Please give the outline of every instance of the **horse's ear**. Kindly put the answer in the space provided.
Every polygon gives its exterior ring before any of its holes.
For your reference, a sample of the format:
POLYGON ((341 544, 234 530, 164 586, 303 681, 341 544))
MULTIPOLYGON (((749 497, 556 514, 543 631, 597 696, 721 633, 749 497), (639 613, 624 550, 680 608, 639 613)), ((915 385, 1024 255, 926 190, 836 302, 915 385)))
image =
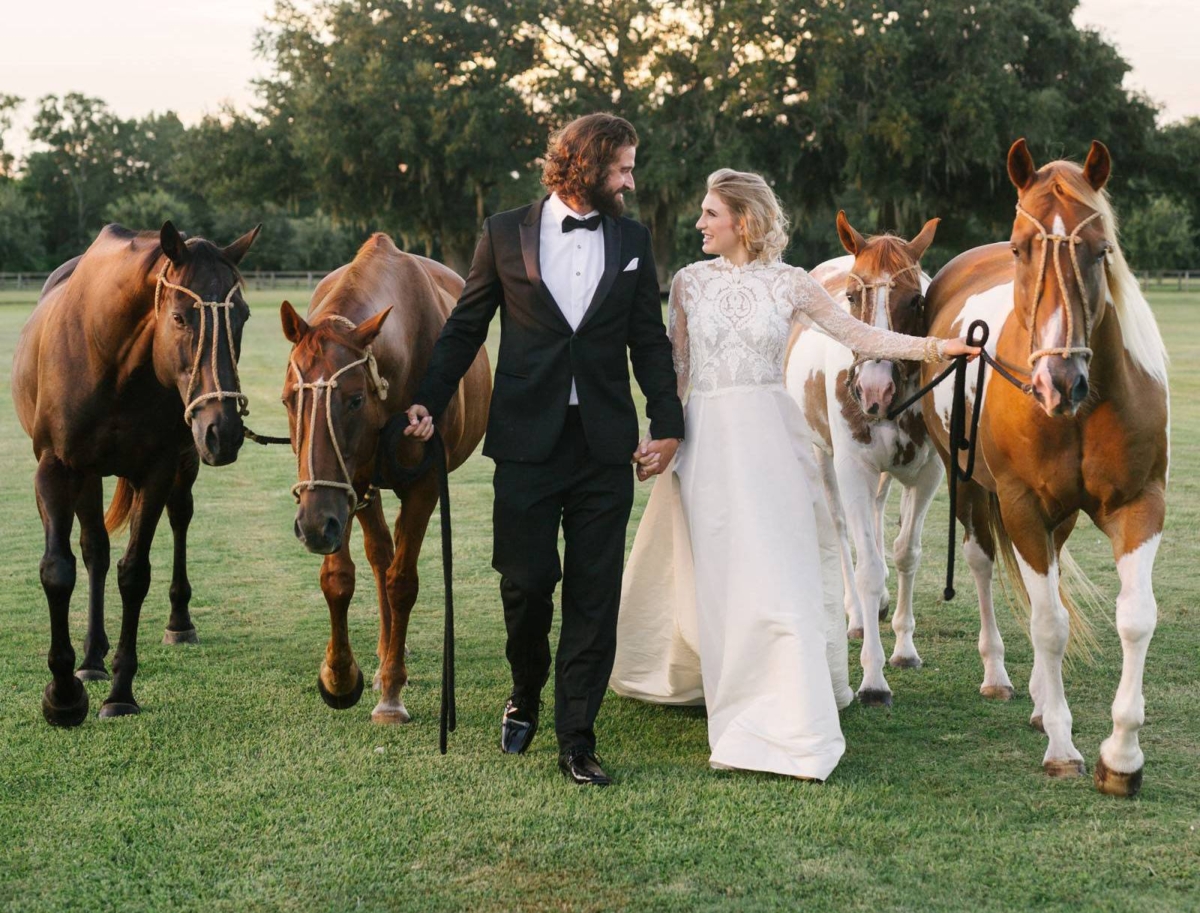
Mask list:
POLYGON ((1092 187, 1098 191, 1104 187, 1110 175, 1111 167, 1111 156, 1106 146, 1098 140, 1093 140, 1083 168, 1085 178, 1092 187))
POLYGON ((1011 181, 1018 190, 1024 190, 1030 185, 1036 176, 1037 169, 1027 145, 1025 138, 1019 138, 1011 147, 1008 154, 1007 165, 1008 173, 1011 181))
POLYGON ((286 338, 295 345, 299 343, 309 331, 309 325, 303 320, 289 301, 284 300, 281 306, 280 313, 283 332, 286 338))
POLYGON ((182 266, 187 258, 187 248, 183 237, 170 220, 166 220, 162 226, 160 233, 160 242, 163 252, 176 267, 182 266))
POLYGON ((380 332, 383 324, 393 309, 391 305, 359 325, 354 331, 354 335, 360 348, 364 348, 372 343, 380 332))
POLYGON ((850 225, 843 209, 839 210, 836 221, 839 238, 845 249, 851 254, 856 256, 866 245, 865 239, 850 225))
POLYGON ((235 265, 239 264, 256 239, 262 227, 261 222, 251 230, 223 249, 222 254, 235 265))
POLYGON ((914 260, 919 261, 932 242, 940 219, 936 217, 927 221, 917 236, 907 243, 909 251, 914 260))

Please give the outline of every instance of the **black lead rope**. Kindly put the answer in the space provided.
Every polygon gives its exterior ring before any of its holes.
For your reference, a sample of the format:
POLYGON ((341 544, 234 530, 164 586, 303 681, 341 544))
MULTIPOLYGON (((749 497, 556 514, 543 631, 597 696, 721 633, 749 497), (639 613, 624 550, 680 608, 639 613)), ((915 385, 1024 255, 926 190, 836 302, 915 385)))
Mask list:
POLYGON ((291 444, 291 437, 285 437, 262 435, 257 434, 247 427, 244 426, 244 438, 264 446, 268 445, 291 444))
POLYGON ((435 427, 432 439, 426 443, 425 452, 419 464, 410 468, 400 464, 396 455, 404 427, 408 425, 407 413, 396 413, 381 430, 373 485, 378 488, 391 488, 399 499, 399 490, 422 476, 435 464, 438 477, 445 604, 439 731, 439 752, 444 755, 448 747, 448 733, 456 730, 455 672, 454 663, 454 629, 452 537, 447 454, 440 431, 435 427))
POLYGON ((982 319, 970 323, 966 338, 967 344, 980 349, 976 387, 976 402, 970 422, 970 435, 966 435, 966 385, 968 361, 965 355, 955 356, 954 363, 901 404, 889 410, 887 417, 892 420, 953 374, 954 388, 948 433, 951 459, 949 486, 950 515, 948 526, 948 536, 946 584, 943 594, 945 600, 950 602, 955 596, 953 581, 955 557, 958 484, 971 481, 974 473, 978 426, 981 414, 985 372, 990 364, 1000 376, 1024 392, 1029 392, 1029 385, 1022 383, 983 349, 990 335, 990 329, 982 319), (965 468, 959 464, 959 451, 966 452, 965 468))

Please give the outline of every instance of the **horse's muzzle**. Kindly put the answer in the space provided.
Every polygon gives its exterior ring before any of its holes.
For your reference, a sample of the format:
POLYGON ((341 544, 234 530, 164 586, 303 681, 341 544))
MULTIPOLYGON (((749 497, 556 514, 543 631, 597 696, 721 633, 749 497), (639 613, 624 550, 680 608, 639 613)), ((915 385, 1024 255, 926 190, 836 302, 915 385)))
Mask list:
POLYGON ((302 499, 294 523, 294 534, 307 550, 316 554, 326 555, 335 553, 341 548, 345 532, 350 518, 348 508, 344 505, 345 497, 341 498, 343 505, 341 509, 321 509, 315 504, 305 504, 307 500, 321 500, 311 496, 302 499))
POLYGON ((198 410, 192 421, 191 428, 195 445, 200 457, 205 464, 215 466, 227 465, 235 461, 244 441, 245 429, 240 415, 234 407, 211 411, 206 409, 198 410))
POLYGON ((893 363, 889 361, 868 361, 860 366, 855 379, 853 392, 863 413, 871 419, 880 419, 885 418, 894 400, 897 387, 893 363))
POLYGON ((1080 354, 1065 358, 1056 354, 1048 354, 1038 359, 1033 370, 1031 384, 1033 395, 1046 413, 1051 417, 1070 416, 1074 415, 1087 398, 1090 391, 1087 362, 1080 354))

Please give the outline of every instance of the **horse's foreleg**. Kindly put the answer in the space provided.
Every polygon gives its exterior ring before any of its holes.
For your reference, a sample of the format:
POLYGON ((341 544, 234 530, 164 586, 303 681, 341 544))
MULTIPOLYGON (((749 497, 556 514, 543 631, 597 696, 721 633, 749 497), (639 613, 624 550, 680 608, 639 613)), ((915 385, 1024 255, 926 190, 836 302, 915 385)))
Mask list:
POLYGON ((387 574, 387 592, 392 615, 386 657, 382 666, 380 701, 372 715, 374 721, 384 723, 407 722, 408 714, 399 695, 407 680, 405 649, 408 625, 419 590, 417 562, 430 517, 438 500, 437 478, 431 473, 412 485, 403 497, 401 509, 395 528, 395 553, 387 574))
MULTIPOLYGON (((877 485, 875 509, 875 537, 882 555, 883 544, 886 540, 884 530, 887 503, 893 481, 893 477, 887 472, 882 472, 879 476, 877 485)), ((877 609, 879 622, 887 620, 889 605, 889 596, 887 584, 889 576, 889 570, 885 559, 883 563, 883 585, 877 609)))
POLYGON ((190 447, 180 458, 173 487, 167 502, 167 512, 173 535, 173 562, 172 579, 169 591, 170 615, 163 639, 164 644, 198 643, 198 636, 189 612, 189 607, 192 591, 187 574, 187 534, 194 511, 192 488, 199 469, 199 459, 195 450, 190 447))
POLYGON ((1005 526, 1013 540, 1017 561, 1031 605, 1031 633, 1034 649, 1034 670, 1031 683, 1044 731, 1048 737, 1048 744, 1042 767, 1049 776, 1064 777, 1083 775, 1085 769, 1082 757, 1072 742, 1072 716, 1065 697, 1062 678, 1062 662, 1069 636, 1069 618, 1059 592, 1059 567, 1053 542, 1042 517, 1032 510, 1006 506, 1003 512, 1005 526))
POLYGON ((1157 608, 1152 585, 1153 565, 1161 539, 1164 506, 1161 494, 1125 506, 1113 523, 1105 525, 1113 543, 1121 586, 1116 605, 1116 623, 1123 650, 1122 674, 1112 707, 1113 731, 1103 742, 1095 771, 1095 782, 1098 790, 1113 795, 1134 796, 1141 788, 1144 757, 1139 744, 1139 733, 1144 721, 1143 675, 1148 646, 1156 626, 1157 608))
POLYGON ((974 579, 979 603, 980 625, 978 649, 984 669, 984 679, 979 689, 984 698, 1008 701, 1016 695, 1005 666, 1005 647, 995 618, 993 588, 996 547, 989 525, 988 493, 975 483, 961 483, 958 492, 959 516, 964 526, 963 554, 974 579))
POLYGON ((394 548, 384 515, 380 493, 376 493, 369 505, 356 514, 364 535, 364 548, 375 579, 380 623, 376 654, 378 662, 373 679, 373 690, 381 690, 382 668, 390 636, 391 612, 387 594, 387 571, 394 556, 394 548))
POLYGON ((931 503, 942 482, 944 470, 940 460, 933 458, 926 461, 913 485, 904 489, 901 501, 901 522, 900 531, 893 544, 893 557, 898 575, 898 582, 895 612, 891 623, 896 638, 894 649, 888 664, 898 668, 918 668, 923 664, 912 639, 915 626, 913 606, 913 588, 922 553, 921 539, 924 523, 931 503))
POLYGON ((855 584, 858 600, 863 609, 863 640, 860 657, 864 677, 857 693, 860 702, 869 705, 891 705, 892 695, 883 673, 884 655, 879 632, 879 618, 875 609, 880 603, 886 580, 886 565, 877 536, 877 510, 880 485, 878 470, 850 460, 837 463, 838 486, 846 513, 848 528, 855 547, 855 584))
POLYGON ((113 661, 113 674, 110 692, 102 706, 99 716, 107 718, 136 714, 140 709, 134 697, 132 683, 138 669, 137 640, 140 612, 151 581, 150 551, 156 528, 166 503, 175 474, 174 462, 155 468, 135 491, 129 522, 130 534, 126 550, 118 565, 118 584, 122 599, 122 620, 120 634, 113 661))
POLYGON ((80 523, 81 535, 80 540, 81 552, 88 576, 88 625, 84 643, 84 657, 75 675, 82 681, 109 680, 104 661, 110 646, 106 633, 104 619, 104 591, 110 564, 110 539, 104 524, 103 489, 101 476, 93 474, 85 479, 81 488, 75 511, 80 523))
POLYGON ((347 613, 355 590, 355 567, 350 555, 353 523, 348 521, 339 550, 326 556, 321 564, 320 585, 329 609, 331 624, 331 635, 318 678, 318 691, 327 705, 335 709, 347 709, 358 703, 364 687, 363 675, 353 656, 348 635, 347 613))
POLYGON ((843 600, 848 626, 848 636, 858 638, 862 637, 862 610, 858 600, 854 577, 854 567, 845 515, 838 487, 838 483, 831 455, 822 449, 814 446, 812 451, 820 473, 821 481, 838 545, 843 586, 843 600))
POLYGON ((48 666, 53 676, 43 692, 42 711, 45 718, 52 725, 73 726, 80 724, 87 716, 88 700, 83 684, 74 676, 75 654, 70 640, 69 623, 69 606, 76 579, 76 562, 70 546, 74 510, 81 486, 81 478, 47 452, 40 458, 35 477, 35 493, 45 533, 45 550, 40 563, 40 578, 49 606, 51 633, 48 666))

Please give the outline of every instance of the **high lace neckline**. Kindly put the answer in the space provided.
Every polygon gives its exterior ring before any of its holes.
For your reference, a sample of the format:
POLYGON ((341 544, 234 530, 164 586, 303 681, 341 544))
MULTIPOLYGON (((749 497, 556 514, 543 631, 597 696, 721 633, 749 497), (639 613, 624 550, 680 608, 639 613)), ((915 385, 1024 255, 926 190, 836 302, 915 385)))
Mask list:
POLYGON ((735 274, 766 268, 779 261, 764 261, 756 258, 741 265, 736 264, 723 255, 719 255, 707 262, 720 271, 735 274))

